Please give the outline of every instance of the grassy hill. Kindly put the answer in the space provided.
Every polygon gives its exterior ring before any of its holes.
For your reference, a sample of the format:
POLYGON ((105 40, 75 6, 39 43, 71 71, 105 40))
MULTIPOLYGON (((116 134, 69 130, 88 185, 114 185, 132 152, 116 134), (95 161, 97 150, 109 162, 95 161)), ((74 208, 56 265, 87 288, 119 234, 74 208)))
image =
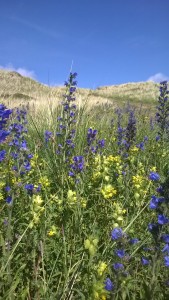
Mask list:
MULTIPOLYGON (((135 106, 141 105, 143 108, 147 108, 154 107, 158 98, 159 93, 158 84, 151 82, 139 82, 135 83, 128 83, 119 85, 105 86, 101 86, 94 90, 86 89, 79 88, 77 92, 77 100, 80 106, 86 103, 88 108, 95 106, 106 105, 104 104, 116 107, 117 106, 122 106, 129 102, 131 104, 135 106)), ((11 107, 22 104, 28 104, 36 109, 44 107, 44 109, 48 103, 51 107, 55 107, 61 99, 65 87, 50 87, 42 84, 30 78, 22 76, 18 72, 2 70, 1 68, 0 73, 0 96, 1 100, 11 107)))

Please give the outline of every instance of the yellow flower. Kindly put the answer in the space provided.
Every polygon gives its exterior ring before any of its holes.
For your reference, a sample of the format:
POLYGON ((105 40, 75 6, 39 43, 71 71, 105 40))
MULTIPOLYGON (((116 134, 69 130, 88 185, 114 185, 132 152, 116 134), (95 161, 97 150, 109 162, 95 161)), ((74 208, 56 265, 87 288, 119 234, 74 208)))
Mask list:
POLYGON ((139 150, 140 149, 135 146, 131 148, 130 151, 130 152, 135 153, 133 152, 138 152, 139 150))
POLYGON ((101 172, 99 171, 94 173, 93 172, 93 176, 92 179, 95 180, 99 179, 101 176, 101 172))
POLYGON ((52 236, 56 235, 57 232, 56 227, 57 226, 52 225, 51 229, 48 233, 48 236, 52 237, 52 236))
POLYGON ((137 175, 133 176, 132 177, 133 184, 138 185, 136 184, 141 184, 143 180, 143 176, 137 175))
POLYGON ((110 184, 106 185, 101 189, 101 192, 104 198, 107 199, 111 198, 115 195, 117 194, 117 190, 110 184))
POLYGON ((105 271, 107 267, 107 264, 103 262, 100 262, 97 269, 97 272, 99 276, 102 276, 105 271))
POLYGON ((82 207, 85 208, 86 208, 87 203, 86 199, 81 199, 81 203, 80 201, 82 207))
POLYGON ((42 200, 40 195, 35 195, 37 196, 33 196, 33 203, 38 204, 36 205, 41 205, 43 202, 43 200, 42 200))
POLYGON ((68 190, 67 194, 68 200, 70 202, 67 202, 71 205, 75 204, 77 201, 77 199, 76 192, 71 190, 68 190))
POLYGON ((150 171, 152 172, 156 172, 156 170, 157 170, 155 166, 151 168, 150 171))
POLYGON ((43 187, 47 187, 51 184, 50 183, 48 179, 47 176, 42 176, 39 181, 39 182, 42 186, 43 187))

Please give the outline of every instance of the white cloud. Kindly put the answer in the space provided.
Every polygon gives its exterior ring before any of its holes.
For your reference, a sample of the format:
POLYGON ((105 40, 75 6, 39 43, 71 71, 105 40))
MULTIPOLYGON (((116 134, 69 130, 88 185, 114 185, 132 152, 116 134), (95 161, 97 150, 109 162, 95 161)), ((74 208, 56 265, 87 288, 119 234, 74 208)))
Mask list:
POLYGON ((169 77, 161 73, 157 73, 153 75, 148 78, 147 81, 151 81, 159 83, 159 82, 167 80, 168 81, 169 81, 169 77))
POLYGON ((28 70, 24 68, 16 68, 10 63, 5 66, 1 66, 0 64, 0 69, 8 70, 9 71, 13 71, 17 72, 23 76, 33 78, 31 79, 35 79, 36 77, 35 72, 32 70, 28 70))

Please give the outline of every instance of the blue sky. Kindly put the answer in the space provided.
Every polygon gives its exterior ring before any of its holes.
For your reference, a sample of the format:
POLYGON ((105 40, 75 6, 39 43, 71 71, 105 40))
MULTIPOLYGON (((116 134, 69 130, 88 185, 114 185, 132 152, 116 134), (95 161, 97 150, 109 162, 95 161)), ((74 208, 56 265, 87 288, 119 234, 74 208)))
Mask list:
POLYGON ((53 85, 61 85, 67 78, 72 65, 72 70, 78 73, 78 87, 96 88, 99 86, 151 80, 158 81, 169 78, 169 0, 161 0, 80 0, 1 0, 0 7, 0 68, 12 69, 17 71, 24 75, 30 76, 43 83, 53 85))

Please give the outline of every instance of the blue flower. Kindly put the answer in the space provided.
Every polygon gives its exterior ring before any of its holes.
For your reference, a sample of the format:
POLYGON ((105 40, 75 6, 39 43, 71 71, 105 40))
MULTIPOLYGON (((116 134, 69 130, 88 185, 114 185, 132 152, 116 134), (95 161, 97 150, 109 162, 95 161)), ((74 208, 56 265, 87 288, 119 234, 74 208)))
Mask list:
POLYGON ((164 190, 163 192, 163 188, 164 187, 160 186, 155 190, 160 194, 163 194, 164 190))
POLYGON ((34 185, 32 184, 27 184, 24 186, 28 193, 28 194, 32 194, 33 193, 34 185))
POLYGON ((52 132, 51 132, 47 130, 46 130, 44 134, 45 139, 45 143, 46 141, 47 143, 52 136, 52 132))
POLYGON ((161 225, 167 224, 169 221, 169 219, 163 215, 158 215, 158 223, 161 225))
POLYGON ((162 238, 165 243, 169 243, 169 234, 164 234, 162 237, 162 238))
POLYGON ((137 238, 132 238, 134 239, 130 239, 129 243, 134 244, 138 243, 139 241, 139 239, 137 238))
POLYGON ((169 267, 169 256, 165 256, 167 257, 164 257, 164 262, 165 266, 169 267))
POLYGON ((115 252, 118 257, 123 258, 125 255, 125 250, 121 249, 117 250, 115 252))
POLYGON ((158 181, 160 178, 159 174, 154 172, 150 172, 149 177, 150 180, 154 181, 158 181))
POLYGON ((6 138, 9 134, 10 132, 6 130, 0 130, 0 143, 4 142, 6 138))
POLYGON ((87 138, 87 142, 88 146, 90 146, 96 138, 97 132, 99 131, 95 130, 94 130, 91 128, 88 129, 87 138))
POLYGON ((9 192, 11 190, 10 186, 6 186, 5 189, 6 192, 9 192))
POLYGON ((114 286, 111 280, 109 279, 111 278, 107 278, 105 282, 105 288, 107 291, 111 291, 114 287, 114 286))
POLYGON ((158 233, 159 232, 159 228, 158 224, 154 223, 150 223, 149 225, 148 223, 148 230, 152 233, 158 233))
POLYGON ((70 165, 71 169, 76 172, 79 173, 83 171, 84 165, 84 157, 82 156, 77 156, 73 157, 73 159, 74 163, 70 165))
POLYGON ((111 233, 112 240, 117 240, 123 237, 123 232, 121 228, 114 228, 111 233))
POLYGON ((168 252, 169 255, 169 244, 166 244, 162 250, 162 252, 168 252))
POLYGON ((141 261, 143 265, 148 265, 150 262, 147 258, 143 257, 142 256, 141 261))
POLYGON ((104 140, 99 140, 97 143, 100 148, 104 148, 105 144, 105 140, 103 139, 104 140))
POLYGON ((150 209, 156 209, 158 207, 159 199, 158 197, 157 199, 157 197, 153 195, 151 198, 150 205, 149 204, 150 209))
POLYGON ((1 150, 0 153, 0 162, 1 162, 5 159, 6 151, 5 150, 1 150))
POLYGON ((124 265, 121 263, 114 263, 113 266, 114 270, 124 269, 124 265))
POLYGON ((9 205, 10 204, 12 200, 12 196, 7 196, 6 201, 9 205))

